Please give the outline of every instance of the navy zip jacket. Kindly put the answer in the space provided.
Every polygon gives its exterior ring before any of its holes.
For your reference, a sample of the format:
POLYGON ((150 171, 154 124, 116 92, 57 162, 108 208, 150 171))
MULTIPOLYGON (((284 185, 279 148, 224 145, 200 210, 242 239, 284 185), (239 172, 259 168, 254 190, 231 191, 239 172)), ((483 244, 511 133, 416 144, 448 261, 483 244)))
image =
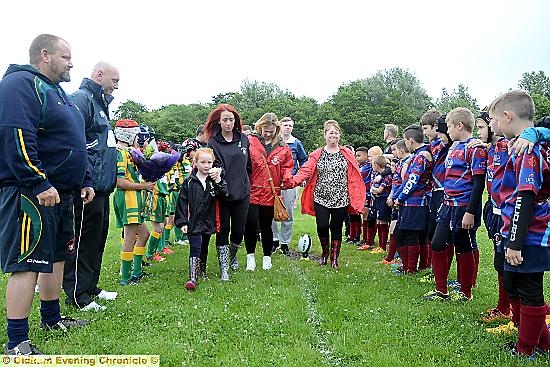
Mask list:
POLYGON ((179 197, 176 205, 175 224, 179 229, 186 224, 188 226, 187 233, 196 235, 203 234, 211 234, 216 232, 216 197, 225 198, 228 194, 226 181, 222 179, 220 183, 216 183, 208 176, 206 180, 206 187, 205 189, 196 175, 197 170, 195 168, 190 176, 185 179, 180 190, 179 197))
POLYGON ((85 122, 86 140, 88 159, 94 190, 97 193, 109 194, 113 191, 116 185, 117 165, 117 155, 115 138, 109 122, 109 115, 108 106, 114 97, 105 95, 103 89, 99 84, 88 78, 84 78, 80 86, 80 89, 71 95, 71 96, 79 108, 85 122))
POLYGON ((82 187, 92 187, 91 178, 87 169, 87 156, 85 138, 84 122, 78 107, 59 85, 55 84, 33 67, 29 65, 20 66, 11 64, 0 82, 0 186, 17 186, 31 188, 36 195, 54 186, 58 191, 79 191, 82 187))

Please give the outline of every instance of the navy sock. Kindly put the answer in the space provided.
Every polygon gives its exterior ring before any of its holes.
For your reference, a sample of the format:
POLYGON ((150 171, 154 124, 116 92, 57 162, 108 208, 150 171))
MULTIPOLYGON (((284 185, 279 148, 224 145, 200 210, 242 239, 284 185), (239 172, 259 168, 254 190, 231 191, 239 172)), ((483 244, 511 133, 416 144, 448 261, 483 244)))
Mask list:
POLYGON ((7 329, 8 343, 7 348, 12 349, 20 343, 29 339, 28 332, 29 334, 29 329, 28 318, 18 319, 11 319, 7 318, 7 329))
POLYGON ((42 321, 49 326, 52 326, 56 324, 61 320, 60 309, 59 299, 55 299, 57 300, 47 301, 41 300, 40 312, 42 321))

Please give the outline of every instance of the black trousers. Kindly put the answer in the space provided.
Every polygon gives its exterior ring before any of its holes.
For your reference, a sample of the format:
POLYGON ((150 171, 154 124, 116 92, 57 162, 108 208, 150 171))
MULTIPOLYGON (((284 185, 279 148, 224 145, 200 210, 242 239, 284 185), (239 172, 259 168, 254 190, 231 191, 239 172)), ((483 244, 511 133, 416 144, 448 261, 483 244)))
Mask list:
POLYGON ((220 230, 216 235, 216 247, 220 246, 229 245, 229 241, 235 244, 240 245, 243 239, 247 214, 249 205, 249 199, 248 197, 242 200, 227 202, 221 201, 219 206, 220 230))
POLYGON ((272 227, 271 227, 274 215, 274 206, 267 206, 252 204, 250 204, 247 216, 244 238, 247 254, 255 253, 255 249, 257 242, 256 227, 259 223, 261 234, 261 238, 264 256, 271 256, 271 252, 273 247, 273 236, 272 227))
POLYGON ((68 298, 67 302, 72 303, 81 308, 92 302, 91 297, 99 294, 101 290, 98 286, 102 262, 109 226, 109 215, 110 207, 108 194, 96 193, 92 202, 84 206, 80 197, 75 195, 74 201, 75 235, 75 251, 67 256, 64 269, 63 288, 68 298))
POLYGON ((327 208, 319 204, 314 202, 314 208, 316 219, 317 232, 320 239, 329 239, 329 230, 331 237, 331 241, 342 241, 342 229, 343 223, 347 215, 347 207, 337 208, 327 208))

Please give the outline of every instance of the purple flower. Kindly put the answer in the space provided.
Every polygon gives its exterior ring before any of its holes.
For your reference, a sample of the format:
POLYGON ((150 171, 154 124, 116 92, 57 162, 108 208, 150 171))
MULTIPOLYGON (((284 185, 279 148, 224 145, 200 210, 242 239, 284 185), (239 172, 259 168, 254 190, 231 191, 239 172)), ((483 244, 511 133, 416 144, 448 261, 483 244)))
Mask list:
POLYGON ((132 158, 141 174, 143 179, 148 182, 155 182, 164 176, 179 159, 181 155, 180 153, 170 149, 170 153, 160 152, 155 152, 148 160, 139 149, 132 149, 130 152, 132 158))

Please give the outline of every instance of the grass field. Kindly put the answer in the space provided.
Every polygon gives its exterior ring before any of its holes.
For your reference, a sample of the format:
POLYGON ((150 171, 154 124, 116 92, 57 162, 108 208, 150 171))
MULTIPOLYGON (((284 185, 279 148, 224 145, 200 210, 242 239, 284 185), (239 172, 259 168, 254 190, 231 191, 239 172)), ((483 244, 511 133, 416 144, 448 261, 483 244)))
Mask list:
MULTIPOLYGON (((137 285, 123 287, 119 286, 119 230, 113 229, 109 236, 100 285, 106 289, 119 291, 117 301, 102 301, 109 308, 104 312, 83 314, 64 305, 64 294, 61 299, 63 314, 91 319, 90 326, 67 333, 39 331, 39 302, 37 297, 30 317, 32 341, 44 352, 50 354, 159 354, 162 366, 409 366, 512 366, 548 364, 550 359, 542 358, 534 362, 528 362, 512 357, 500 347, 515 336, 497 336, 487 333, 479 319, 484 310, 495 306, 497 297, 496 275, 492 266, 492 246, 482 228, 478 234, 481 256, 478 286, 474 291, 474 299, 468 303, 446 302, 428 303, 421 300, 423 294, 433 289, 433 284, 419 283, 420 276, 393 277, 389 268, 376 263, 384 256, 357 251, 353 245, 343 245, 338 272, 312 262, 292 260, 280 254, 273 255, 273 269, 266 271, 261 270, 261 247, 259 243, 256 258, 259 266, 255 272, 244 272, 245 252, 242 248, 239 253, 241 269, 234 273, 230 282, 220 283, 215 247, 211 242, 208 268, 209 279, 200 283, 196 292, 186 291, 188 246, 175 246, 176 252, 165 261, 147 269, 151 275, 137 285)), ((296 214, 294 236, 309 233, 314 241, 314 253, 320 252, 313 218, 296 214)), ((5 330, 5 298, 0 297, 1 329, 5 330)), ((7 279, 5 274, 0 280, 3 290, 7 279)), ((454 264, 450 276, 456 276, 454 264)))

